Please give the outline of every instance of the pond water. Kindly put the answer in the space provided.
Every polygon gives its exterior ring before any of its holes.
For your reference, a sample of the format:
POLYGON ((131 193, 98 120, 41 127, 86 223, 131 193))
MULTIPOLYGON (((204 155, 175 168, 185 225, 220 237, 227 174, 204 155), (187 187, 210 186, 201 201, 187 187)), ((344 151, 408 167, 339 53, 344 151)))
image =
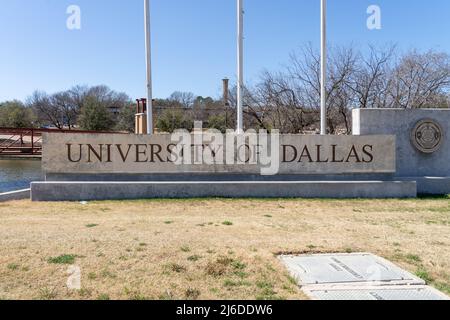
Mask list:
POLYGON ((14 159, 8 160, 0 160, 0 193, 5 192, 29 188, 30 186, 30 182, 35 181, 43 180, 43 175, 41 169, 41 160, 18 160, 14 159))

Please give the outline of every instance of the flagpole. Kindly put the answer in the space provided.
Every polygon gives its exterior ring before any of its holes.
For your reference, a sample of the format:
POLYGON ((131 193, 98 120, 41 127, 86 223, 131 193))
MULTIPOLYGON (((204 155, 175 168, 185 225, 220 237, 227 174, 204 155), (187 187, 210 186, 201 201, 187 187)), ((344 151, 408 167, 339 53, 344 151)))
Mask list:
POLYGON ((153 107, 152 84, 152 77, 151 54, 151 35, 150 12, 150 0, 144 0, 144 4, 145 16, 144 20, 145 22, 145 35, 146 41, 145 45, 146 51, 146 68, 147 90, 147 134, 152 135, 153 133, 153 107))
POLYGON ((244 0, 237 0, 238 20, 238 24, 237 29, 238 29, 237 50, 238 59, 237 66, 237 133, 243 133, 243 90, 244 84, 243 75, 244 71, 243 64, 243 47, 244 37, 243 33, 244 29, 244 19, 243 17, 244 13, 243 4, 244 0))
POLYGON ((326 35, 326 11, 327 13, 326 4, 326 0, 321 0, 321 135, 327 135, 327 112, 326 107, 327 95, 326 91, 327 61, 327 56, 326 49, 327 44, 326 35))

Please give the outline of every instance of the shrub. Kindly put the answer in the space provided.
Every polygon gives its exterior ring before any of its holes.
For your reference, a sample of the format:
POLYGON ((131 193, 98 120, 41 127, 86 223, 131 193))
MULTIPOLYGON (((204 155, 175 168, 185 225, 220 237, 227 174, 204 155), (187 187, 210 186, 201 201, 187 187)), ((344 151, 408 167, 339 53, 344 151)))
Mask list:
POLYGON ((164 111, 161 115, 157 120, 156 126, 160 132, 164 132, 171 133, 178 129, 185 129, 191 131, 194 126, 194 122, 191 116, 187 115, 182 112, 178 110, 169 110, 164 111))

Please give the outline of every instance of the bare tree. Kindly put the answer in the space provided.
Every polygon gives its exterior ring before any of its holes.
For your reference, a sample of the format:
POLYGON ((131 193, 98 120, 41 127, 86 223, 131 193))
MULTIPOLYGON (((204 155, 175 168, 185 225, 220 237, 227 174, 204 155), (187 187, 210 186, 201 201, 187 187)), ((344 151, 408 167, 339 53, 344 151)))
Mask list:
MULTIPOLYGON (((369 47, 368 53, 363 53, 352 47, 333 47, 329 49, 327 76, 327 125, 329 133, 351 133, 351 108, 407 108, 450 107, 450 60, 448 54, 435 52, 419 53, 413 50, 397 59, 395 45, 383 48, 369 47)), ((291 55, 289 66, 284 71, 276 73, 264 72, 258 85, 251 90, 249 107, 246 112, 253 117, 259 126, 277 128, 284 132, 296 133, 317 127, 319 116, 320 94, 320 53, 309 44, 299 52, 291 55)))
POLYGON ((89 93, 90 88, 87 86, 82 86, 78 85, 71 88, 71 89, 67 91, 70 96, 72 103, 76 105, 79 109, 83 109, 85 101, 89 93))
POLYGON ((55 94, 50 97, 50 102, 53 106, 55 110, 59 110, 63 117, 62 121, 64 126, 66 126, 70 131, 75 125, 80 111, 78 107, 74 104, 72 98, 68 92, 61 92, 55 94))
POLYGON ((266 71, 262 74, 260 83, 254 91, 253 103, 249 109, 253 115, 264 128, 277 128, 283 133, 299 133, 303 132, 305 128, 311 124, 311 117, 309 117, 311 110, 307 110, 303 106, 298 98, 298 93, 292 83, 291 79, 282 73, 274 74, 266 71))
POLYGON ((36 92, 28 99, 28 103, 35 111, 40 122, 44 124, 49 124, 60 129, 68 128, 69 130, 73 128, 78 124, 80 115, 85 107, 88 100, 97 102, 104 106, 112 115, 114 121, 118 122, 122 109, 130 107, 131 99, 124 93, 114 91, 105 86, 96 86, 92 87, 82 86, 76 86, 69 90, 57 93, 50 96, 44 92, 36 92))
MULTIPOLYGON (((328 129, 330 133, 335 133, 339 123, 344 122, 347 134, 350 131, 348 117, 349 108, 353 97, 350 89, 351 79, 355 71, 355 68, 358 57, 353 48, 334 47, 329 49, 329 58, 327 72, 327 109, 328 129)), ((314 110, 318 113, 320 102, 320 53, 314 50, 310 44, 303 48, 300 55, 296 54, 291 54, 291 65, 288 69, 288 75, 294 83, 295 91, 297 91, 301 104, 310 110, 314 110)))
POLYGON ((350 88, 351 83, 351 79, 356 70, 355 68, 358 58, 358 57, 353 48, 336 48, 334 53, 331 57, 329 64, 329 86, 327 95, 328 125, 329 130, 332 134, 336 133, 340 124, 344 124, 345 133, 347 134, 351 133, 349 117, 350 118, 349 110, 351 107, 351 102, 353 99, 353 92, 350 88))
POLYGON ((387 105, 391 80, 392 68, 391 64, 392 64, 395 52, 395 46, 390 46, 384 49, 378 49, 373 46, 369 46, 369 51, 368 58, 361 54, 358 57, 358 63, 351 78, 350 89, 355 93, 356 105, 359 108, 380 108, 387 107, 387 105))
POLYGON ((431 101, 435 100, 437 96, 441 96, 448 93, 450 82, 450 62, 448 54, 444 53, 437 53, 432 51, 422 54, 416 51, 412 51, 401 58, 392 75, 391 86, 391 92, 392 106, 403 108, 421 108, 427 105, 431 101))
POLYGON ((189 92, 185 92, 175 91, 169 98, 170 101, 178 103, 183 108, 192 108, 195 100, 195 97, 193 93, 189 92))
POLYGON ((64 118, 62 110, 52 103, 52 98, 44 92, 35 91, 32 95, 28 100, 27 104, 34 110, 37 116, 39 122, 43 124, 49 124, 54 126, 59 129, 64 129, 64 118))

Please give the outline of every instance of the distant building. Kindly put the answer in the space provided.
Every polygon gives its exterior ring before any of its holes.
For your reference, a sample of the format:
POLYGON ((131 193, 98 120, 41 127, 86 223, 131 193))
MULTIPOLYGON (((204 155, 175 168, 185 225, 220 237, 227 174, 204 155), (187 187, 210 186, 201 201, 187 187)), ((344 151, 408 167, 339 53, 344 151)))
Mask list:
POLYGON ((114 106, 108 106, 108 110, 115 116, 118 116, 120 114, 121 108, 122 107, 114 106))

